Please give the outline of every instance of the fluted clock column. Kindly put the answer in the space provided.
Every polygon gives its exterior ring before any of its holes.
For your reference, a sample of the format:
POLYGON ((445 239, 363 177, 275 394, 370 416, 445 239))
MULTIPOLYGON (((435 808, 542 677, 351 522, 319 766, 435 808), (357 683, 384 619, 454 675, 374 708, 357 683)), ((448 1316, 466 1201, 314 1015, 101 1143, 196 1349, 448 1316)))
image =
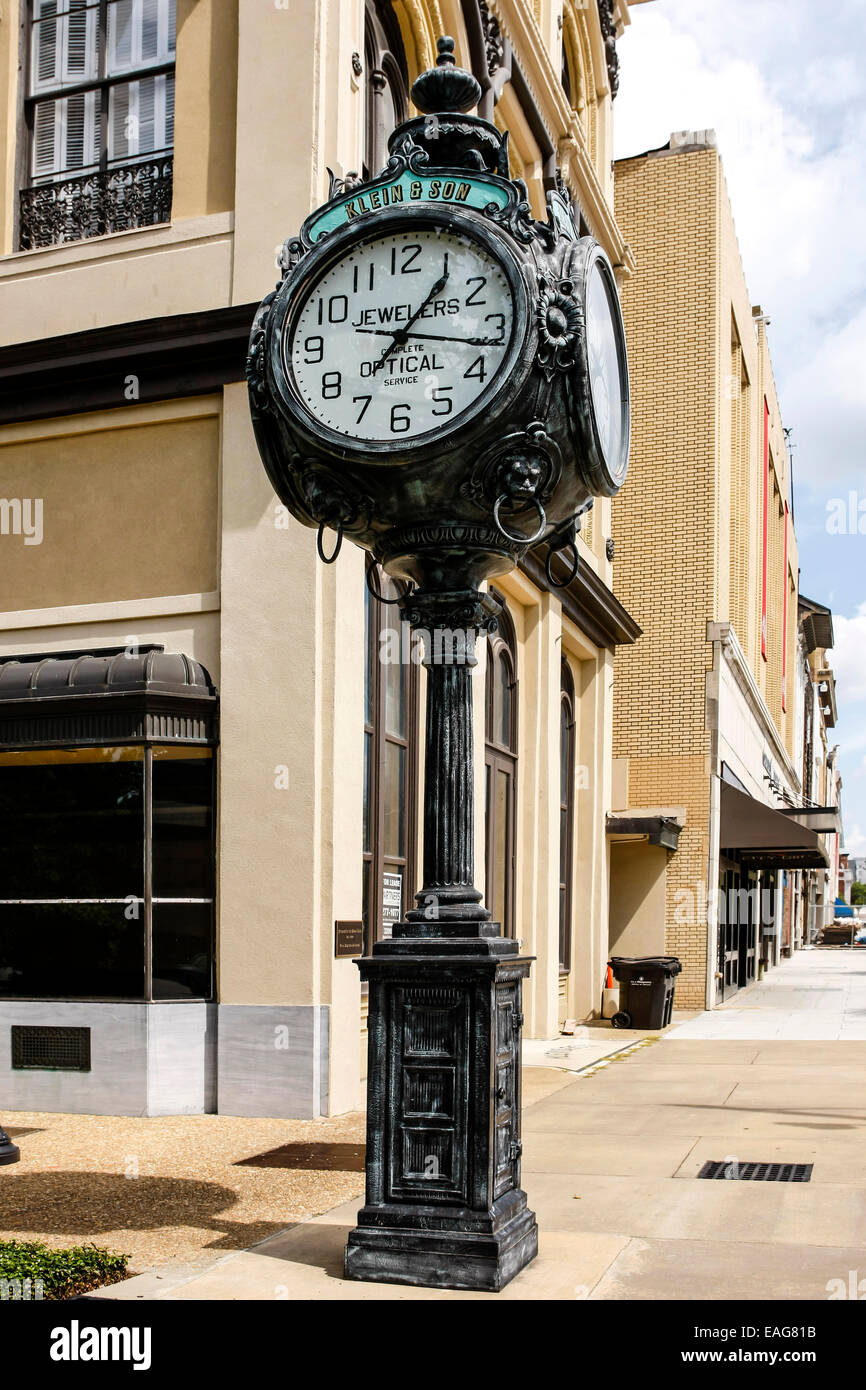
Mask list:
MULTIPOLYGON (((474 883, 474 781, 472 673, 477 664, 475 649, 476 633, 495 631, 498 606, 490 596, 471 591, 460 594, 410 594, 403 602, 403 616, 421 633, 424 648, 423 664, 427 670, 423 852, 423 886, 416 896, 418 905, 394 935, 427 937, 486 934, 478 925, 489 921, 490 916, 474 883)), ((496 926, 488 934, 499 934, 496 926)))

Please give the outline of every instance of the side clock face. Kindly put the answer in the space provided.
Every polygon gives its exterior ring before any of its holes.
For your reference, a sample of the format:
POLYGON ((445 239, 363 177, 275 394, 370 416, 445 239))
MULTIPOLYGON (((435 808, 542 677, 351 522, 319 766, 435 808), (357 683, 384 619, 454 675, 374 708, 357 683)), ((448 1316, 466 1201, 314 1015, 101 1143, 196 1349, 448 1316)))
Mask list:
POLYGON ((477 414, 499 383, 513 335, 515 309, 510 283, 502 263, 473 238, 455 231, 423 226, 356 242, 315 281, 288 322, 283 342, 284 364, 301 402, 316 422, 350 442, 392 446, 425 441, 477 414))
POLYGON ((622 313, 607 261, 595 256, 591 261, 586 283, 586 357, 589 393, 606 493, 616 492, 623 483, 627 468, 629 444, 629 407, 628 374, 622 313))

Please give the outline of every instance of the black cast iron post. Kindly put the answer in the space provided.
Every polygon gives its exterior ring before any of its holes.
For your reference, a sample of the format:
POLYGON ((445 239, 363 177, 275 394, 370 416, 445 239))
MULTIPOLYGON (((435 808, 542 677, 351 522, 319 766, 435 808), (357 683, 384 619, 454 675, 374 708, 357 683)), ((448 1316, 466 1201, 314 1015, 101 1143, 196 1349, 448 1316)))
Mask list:
POLYGON ((402 602, 404 617, 423 634, 427 680, 423 880, 416 907, 359 965, 370 990, 366 1201, 346 1247, 346 1274, 351 1278, 465 1289, 500 1290, 537 1253, 537 1225, 520 1186, 520 1096, 521 988, 531 963, 491 919, 473 882, 474 766, 472 724, 472 680, 476 634, 495 630, 498 606, 489 595, 466 590, 460 594, 414 592, 402 602))

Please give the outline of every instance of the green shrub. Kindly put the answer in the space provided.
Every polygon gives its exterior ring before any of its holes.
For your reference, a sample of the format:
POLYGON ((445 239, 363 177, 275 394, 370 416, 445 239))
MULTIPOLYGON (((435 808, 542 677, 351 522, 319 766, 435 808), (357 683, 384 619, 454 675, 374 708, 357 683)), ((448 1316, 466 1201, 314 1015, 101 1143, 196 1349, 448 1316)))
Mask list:
POLYGON ((40 1242, 0 1241, 0 1300, 29 1299, 61 1300, 83 1294, 104 1285, 121 1281, 126 1277, 129 1255, 115 1253, 90 1244, 63 1249, 52 1249, 40 1242))

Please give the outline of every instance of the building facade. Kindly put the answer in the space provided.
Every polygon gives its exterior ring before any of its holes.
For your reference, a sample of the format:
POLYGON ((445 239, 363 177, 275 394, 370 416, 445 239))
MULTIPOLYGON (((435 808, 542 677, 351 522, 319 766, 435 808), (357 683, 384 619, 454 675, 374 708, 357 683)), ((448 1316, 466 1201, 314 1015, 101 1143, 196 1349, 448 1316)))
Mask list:
POLYGON ((767 319, 748 297, 724 175, 713 132, 678 132, 663 149, 616 163, 615 211, 638 267, 622 288, 633 392, 633 448, 628 488, 612 503, 618 592, 643 629, 641 641, 617 653, 614 688, 614 801, 611 822, 611 951, 620 954, 668 953, 684 963, 676 1000, 686 1007, 710 1007, 748 984, 793 947, 806 872, 829 870, 827 851, 804 807, 802 730, 805 698, 798 662, 798 561, 790 494, 789 462, 767 340, 767 319))
MULTIPOLYGON (((433 63, 438 35, 454 34, 457 59, 482 82, 481 113, 509 130, 512 167, 540 218, 547 189, 563 185, 625 282, 634 264, 613 211, 612 122, 617 79, 616 38, 630 18, 625 0, 354 0, 256 5, 229 0, 11 0, 0 17, 0 207, 0 491, 4 500, 0 592, 0 1088, 5 1107, 93 1112, 314 1116, 358 1106, 364 1054, 364 1000, 353 956, 388 930, 418 886, 424 676, 385 605, 394 588, 349 546, 331 568, 319 564, 314 534, 292 522, 269 489, 252 436, 243 367, 253 311, 277 277, 280 246, 339 177, 381 169, 393 125, 410 114, 410 82, 433 63)), ((609 863, 604 821, 612 805, 613 653, 640 629, 613 591, 611 502, 599 502, 582 528, 578 576, 554 589, 537 554, 497 585, 507 613, 476 674, 477 880, 496 916, 536 959, 526 997, 527 1033, 544 1038, 598 1008, 607 953, 609 863)))

